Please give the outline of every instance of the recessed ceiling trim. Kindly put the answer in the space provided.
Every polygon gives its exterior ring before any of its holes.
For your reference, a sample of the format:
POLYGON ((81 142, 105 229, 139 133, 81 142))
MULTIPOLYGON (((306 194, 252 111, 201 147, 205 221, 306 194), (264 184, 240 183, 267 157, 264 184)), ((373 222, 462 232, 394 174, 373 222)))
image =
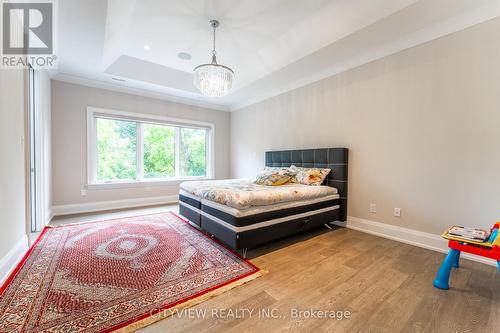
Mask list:
POLYGON ((445 35, 500 16, 500 0, 375 0, 371 1, 333 0, 310 1, 290 0, 270 0, 265 2, 242 0, 235 4, 231 2, 219 2, 222 7, 206 8, 201 3, 187 5, 183 2, 168 2, 157 0, 142 2, 133 0, 87 1, 70 0, 61 2, 59 9, 61 32, 59 39, 59 69, 48 73, 52 76, 70 75, 74 77, 69 82, 214 109, 223 110, 237 110, 269 98, 445 35), (221 35, 221 51, 230 58, 220 59, 237 70, 238 78, 231 94, 217 100, 205 98, 194 89, 191 78, 182 73, 192 73, 193 64, 203 63, 206 46, 201 40, 208 36, 202 33, 206 29, 203 19, 213 17, 214 13, 223 13, 228 30, 221 35), (138 73, 123 70, 110 73, 105 71, 123 54, 133 58, 135 53, 138 59, 181 71, 172 84, 171 75, 152 67, 144 68, 144 63, 134 67, 138 73), (173 35, 171 43, 163 43, 162 31, 157 25, 169 27, 184 27, 173 35), (130 30, 128 25, 136 22, 126 17, 137 15, 141 8, 146 10, 139 25, 142 30, 130 30), (186 51, 192 54, 192 62, 178 59, 177 52, 186 51), (272 44, 280 52, 291 57, 280 58, 265 47, 272 44), (107 28, 120 27, 120 22, 126 22, 118 35, 109 34, 107 28), (328 20, 325 24, 325 16, 339 12, 338 20, 328 20), (126 83, 110 81, 111 76, 125 78, 126 83), (245 70, 251 74, 256 80, 244 80, 245 70), (253 65, 246 61, 246 56, 259 60, 253 65), (146 43, 152 47, 149 53, 143 47, 146 43), (154 20, 158 12, 162 13, 159 22, 154 20), (291 26, 308 28, 290 31, 291 26), (188 37, 195 31, 199 32, 194 39, 188 37), (109 4, 116 5, 116 10, 109 10, 109 4), (164 20, 163 14, 173 19, 164 20), (255 73, 260 67, 262 74, 255 73), (300 52, 306 48, 309 53, 300 52), (369 7, 357 6, 361 3, 369 7), (132 36, 130 31, 138 34, 132 36))
MULTIPOLYGON (((263 93, 257 95, 242 102, 229 104, 229 111, 236 111, 276 96, 321 80, 377 60, 425 43, 460 31, 496 18, 500 16, 500 2, 496 2, 482 7, 474 11, 442 21, 414 34, 410 35, 380 46, 347 61, 335 65, 323 70, 314 72, 310 76, 295 80, 285 82, 275 89, 267 90, 263 93)), ((306 58, 300 60, 282 69, 293 72, 293 68, 306 58)), ((251 85, 259 85, 259 81, 267 79, 273 75, 277 75, 277 71, 251 85)))
POLYGON ((125 86, 93 79, 86 78, 78 76, 61 73, 53 73, 52 80, 80 85, 122 93, 144 97, 162 100, 198 107, 214 110, 228 112, 230 111, 228 106, 209 103, 192 99, 169 95, 157 92, 125 86))

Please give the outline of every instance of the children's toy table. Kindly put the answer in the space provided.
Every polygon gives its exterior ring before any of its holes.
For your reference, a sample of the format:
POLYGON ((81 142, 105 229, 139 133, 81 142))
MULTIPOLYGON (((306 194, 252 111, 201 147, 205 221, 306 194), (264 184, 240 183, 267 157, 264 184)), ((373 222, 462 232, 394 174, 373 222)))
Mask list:
POLYGON ((451 236, 445 232, 442 236, 448 240, 448 246, 450 249, 448 254, 440 267, 436 278, 433 283, 434 287, 441 289, 449 289, 449 277, 453 266, 458 269, 459 265, 460 252, 464 252, 496 260, 498 265, 498 269, 500 272, 500 237, 497 237, 499 231, 500 223, 496 223, 491 230, 490 238, 485 242, 473 241, 451 236))

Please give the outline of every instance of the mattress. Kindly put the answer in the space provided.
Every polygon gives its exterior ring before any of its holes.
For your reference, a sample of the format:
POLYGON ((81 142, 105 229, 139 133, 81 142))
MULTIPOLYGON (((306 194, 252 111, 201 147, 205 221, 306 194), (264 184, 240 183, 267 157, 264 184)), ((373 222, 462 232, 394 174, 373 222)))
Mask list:
POLYGON ((245 209, 239 209, 221 204, 216 202, 198 197, 183 190, 180 190, 179 201, 183 215, 188 215, 187 218, 200 225, 201 221, 206 218, 232 231, 237 233, 283 223, 292 220, 303 219, 307 220, 308 217, 332 211, 339 210, 339 194, 332 194, 305 200, 298 200, 273 204, 252 207, 245 209), (199 218, 195 215, 199 213, 199 218))
POLYGON ((282 203, 304 201, 337 194, 337 189, 327 186, 313 186, 298 184, 287 184, 280 186, 266 186, 254 184, 252 180, 232 179, 231 180, 197 181, 184 182, 180 184, 181 191, 189 197, 202 199, 240 210, 247 209, 257 206, 267 206, 282 203))

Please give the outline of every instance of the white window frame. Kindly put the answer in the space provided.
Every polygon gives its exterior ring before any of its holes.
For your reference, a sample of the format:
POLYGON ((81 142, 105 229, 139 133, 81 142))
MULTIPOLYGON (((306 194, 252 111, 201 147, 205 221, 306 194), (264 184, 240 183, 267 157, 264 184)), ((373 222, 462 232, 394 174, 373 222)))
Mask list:
MULTIPOLYGON (((214 178, 214 169, 215 151, 214 147, 215 137, 215 125, 211 123, 147 114, 115 110, 88 106, 87 111, 87 189, 102 189, 157 186, 176 185, 183 181, 190 180, 202 180, 214 178), (143 148, 141 135, 143 135, 141 128, 144 123, 156 124, 175 127, 176 142, 180 143, 179 136, 179 130, 181 127, 206 129, 207 133, 206 140, 208 141, 206 145, 207 151, 206 176, 198 176, 170 179, 146 179, 142 178, 143 172, 141 172, 137 175, 135 180, 119 180, 97 181, 97 135, 96 126, 97 118, 105 118, 128 121, 133 121, 137 123, 137 169, 143 169, 143 148)), ((175 160, 176 170, 176 175, 179 175, 179 155, 180 146, 176 144, 175 160)))

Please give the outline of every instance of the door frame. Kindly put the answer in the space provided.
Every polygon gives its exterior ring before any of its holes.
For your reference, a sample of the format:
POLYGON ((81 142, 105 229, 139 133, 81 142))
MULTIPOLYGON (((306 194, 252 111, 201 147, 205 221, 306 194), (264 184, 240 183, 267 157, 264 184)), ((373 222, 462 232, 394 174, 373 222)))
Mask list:
POLYGON ((30 65, 25 72, 26 92, 25 137, 26 173, 26 226, 28 234, 41 231, 45 225, 43 208, 42 179, 42 139, 41 117, 38 105, 38 96, 37 85, 38 78, 37 73, 30 65))

